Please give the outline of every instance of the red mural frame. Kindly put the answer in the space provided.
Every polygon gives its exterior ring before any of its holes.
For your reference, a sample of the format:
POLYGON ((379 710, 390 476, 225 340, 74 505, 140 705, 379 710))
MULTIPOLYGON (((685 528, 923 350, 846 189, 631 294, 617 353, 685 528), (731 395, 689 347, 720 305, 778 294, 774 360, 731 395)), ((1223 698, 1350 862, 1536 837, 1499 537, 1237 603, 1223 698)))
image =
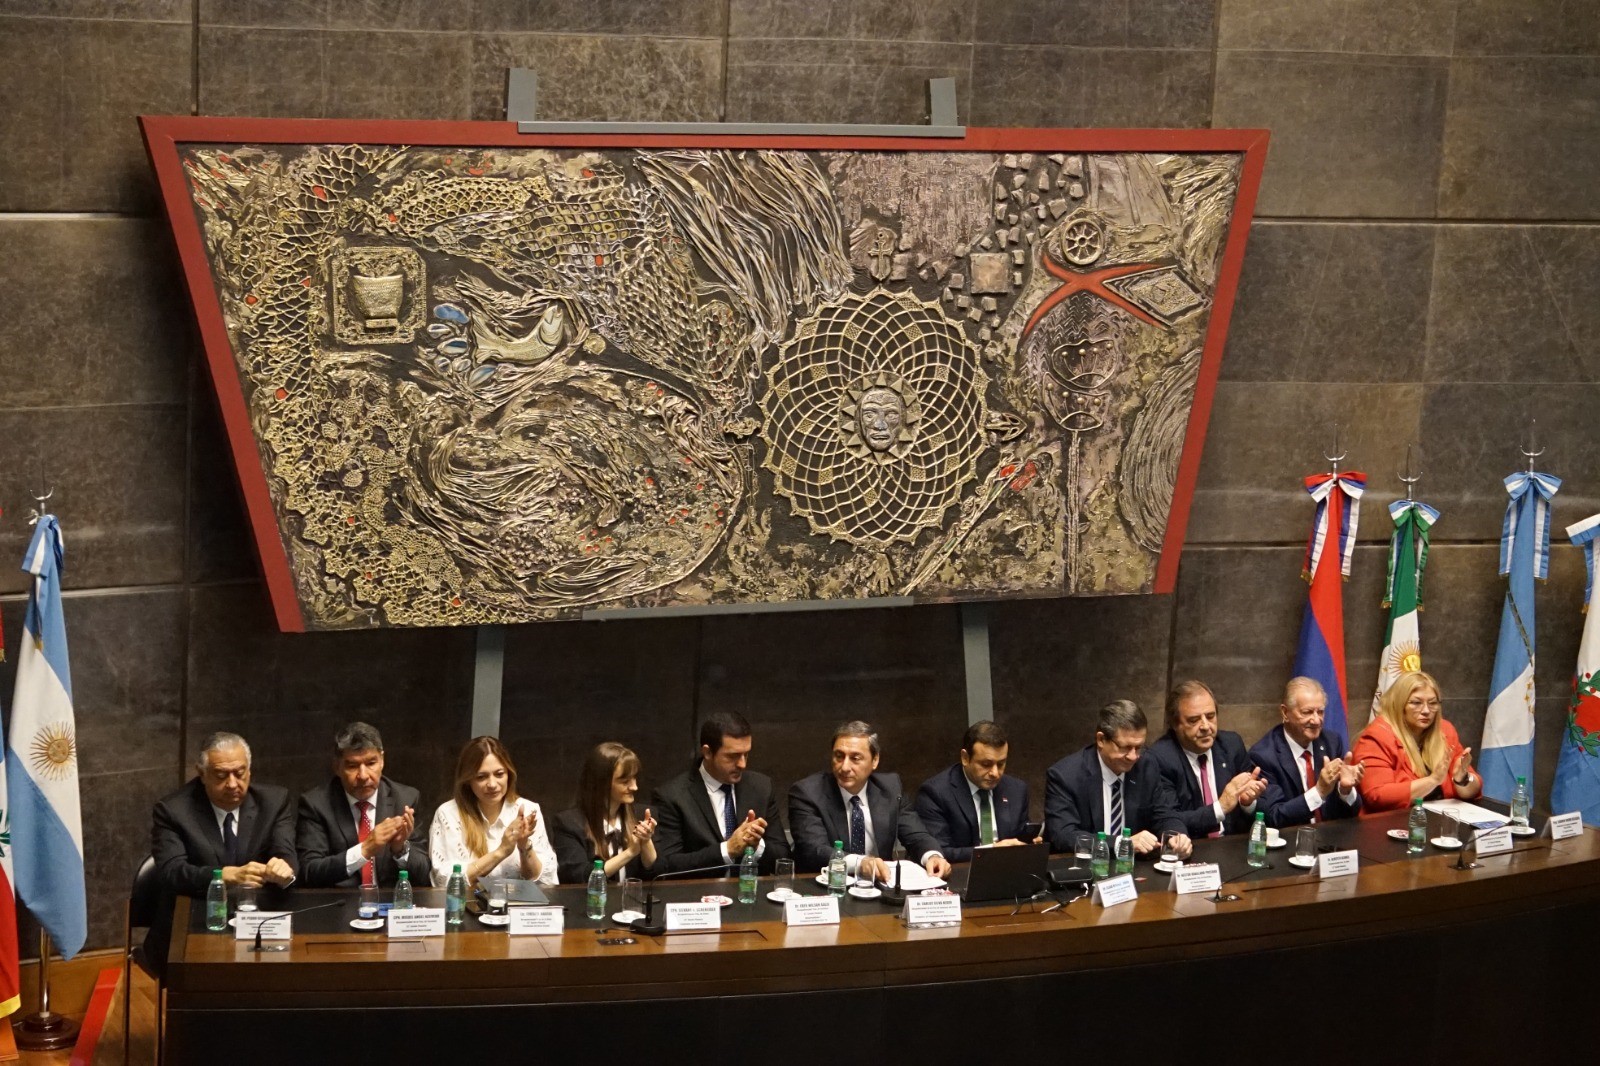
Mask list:
POLYGON ((269 144, 338 143, 478 147, 661 148, 924 151, 1214 152, 1242 152, 1243 166, 1212 301, 1199 375, 1153 589, 1155 594, 1173 593, 1200 459, 1269 139, 1268 130, 968 128, 962 138, 649 134, 520 134, 514 122, 277 119, 145 115, 139 119, 180 257, 278 625, 286 633, 307 630, 250 422, 249 411, 179 156, 179 144, 269 144))

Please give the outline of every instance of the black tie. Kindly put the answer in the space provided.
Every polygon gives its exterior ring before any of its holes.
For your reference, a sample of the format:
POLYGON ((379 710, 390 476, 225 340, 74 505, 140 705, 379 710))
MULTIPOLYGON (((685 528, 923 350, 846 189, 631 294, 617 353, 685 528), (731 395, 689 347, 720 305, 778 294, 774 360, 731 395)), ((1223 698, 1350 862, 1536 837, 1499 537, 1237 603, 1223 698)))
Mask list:
POLYGON ((851 796, 849 853, 863 856, 866 852, 866 836, 865 821, 860 796, 851 796))
POLYGON ((238 842, 235 825, 235 812, 228 812, 225 816, 222 835, 223 843, 223 860, 225 865, 239 865, 238 848, 238 842))
POLYGON ((723 783, 720 788, 723 799, 723 809, 724 839, 730 838, 737 825, 737 819, 733 786, 728 783, 723 783))

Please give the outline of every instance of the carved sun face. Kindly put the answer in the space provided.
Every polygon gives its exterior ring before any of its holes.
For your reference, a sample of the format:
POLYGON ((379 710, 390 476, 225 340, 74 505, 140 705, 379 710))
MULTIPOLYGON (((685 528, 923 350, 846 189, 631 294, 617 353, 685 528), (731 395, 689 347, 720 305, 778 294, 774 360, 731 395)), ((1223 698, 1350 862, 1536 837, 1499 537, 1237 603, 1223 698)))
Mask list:
POLYGON ((862 381, 841 398, 839 428, 847 449, 852 455, 882 464, 902 458, 917 438, 916 427, 921 413, 906 384, 898 376, 880 373, 862 381))

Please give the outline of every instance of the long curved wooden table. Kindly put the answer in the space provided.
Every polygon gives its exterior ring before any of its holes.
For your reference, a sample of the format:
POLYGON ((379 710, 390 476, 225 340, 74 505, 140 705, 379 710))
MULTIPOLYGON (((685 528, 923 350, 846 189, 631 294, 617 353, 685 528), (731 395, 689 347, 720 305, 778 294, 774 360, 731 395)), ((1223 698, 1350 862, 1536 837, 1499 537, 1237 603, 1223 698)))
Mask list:
MULTIPOLYGON (((1016 1056, 1060 1053, 1065 1036, 1133 1043, 1147 1050, 1250 1051, 1246 1018, 1260 1014, 1274 1055, 1293 1035, 1296 1062, 1511 1062, 1541 1051, 1571 1052, 1573 1024, 1589 1025, 1591 974, 1600 963, 1600 832, 1553 843, 1542 834, 1463 872, 1455 854, 1433 850, 1414 858, 1383 832, 1404 822, 1397 816, 1322 825, 1319 843, 1361 852, 1359 875, 1323 881, 1286 865, 1287 849, 1271 853, 1272 866, 1228 887, 1243 898, 1226 904, 1170 892, 1167 877, 1139 864, 1141 896, 1131 904, 1104 909, 1083 898, 1047 914, 1040 905, 969 906, 959 928, 908 930, 887 906, 847 898, 839 926, 786 928, 779 908, 765 900, 726 908, 722 930, 601 943, 624 935, 584 918, 580 887, 555 891, 567 911, 567 931, 559 937, 513 937, 468 918, 465 930, 440 938, 396 941, 352 930, 354 894, 295 892, 294 909, 339 903, 298 918, 290 951, 256 955, 229 936, 204 933, 186 900, 179 900, 167 976, 167 1062, 200 1061, 226 1047, 229 1063, 331 1060, 358 1046, 363 1059, 529 1050, 541 1062, 609 1049, 732 1053, 739 1031, 762 1062, 813 1061, 836 1041, 904 1056, 968 1055, 967 1041, 1016 1056)), ((1225 879, 1246 875, 1242 838, 1199 841, 1196 858, 1221 862, 1225 879)), ((660 882, 662 899, 691 899, 733 887, 722 883, 660 882)))

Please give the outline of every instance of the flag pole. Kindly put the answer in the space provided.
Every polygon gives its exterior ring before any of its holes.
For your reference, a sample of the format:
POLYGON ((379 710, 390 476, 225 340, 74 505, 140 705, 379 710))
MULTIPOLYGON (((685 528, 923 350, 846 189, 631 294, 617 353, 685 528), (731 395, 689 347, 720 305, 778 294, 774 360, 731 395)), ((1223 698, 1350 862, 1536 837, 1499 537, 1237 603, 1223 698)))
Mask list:
POLYGON ((23 1018, 16 1026, 17 1045, 19 1049, 33 1051, 58 1050, 69 1048, 76 1043, 79 1025, 65 1016, 51 1011, 49 989, 51 945, 49 934, 40 929, 39 1010, 23 1018))

